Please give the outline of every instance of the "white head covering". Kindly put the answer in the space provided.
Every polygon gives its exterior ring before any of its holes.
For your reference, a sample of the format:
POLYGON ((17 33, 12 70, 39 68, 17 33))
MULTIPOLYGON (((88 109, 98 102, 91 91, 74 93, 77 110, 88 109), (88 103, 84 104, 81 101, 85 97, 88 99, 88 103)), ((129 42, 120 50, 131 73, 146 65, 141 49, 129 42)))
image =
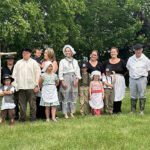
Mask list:
POLYGON ((54 66, 52 65, 54 64, 50 61, 46 61, 46 62, 43 69, 42 68, 42 72, 45 72, 49 66, 50 65, 54 66))
POLYGON ((91 79, 93 79, 94 75, 99 75, 101 80, 101 72, 99 71, 93 71, 91 74, 91 79))
POLYGON ((65 56, 66 56, 65 52, 66 48, 70 48, 70 49, 72 53, 72 55, 75 55, 76 53, 74 49, 71 45, 65 45, 63 48, 63 52, 65 56))

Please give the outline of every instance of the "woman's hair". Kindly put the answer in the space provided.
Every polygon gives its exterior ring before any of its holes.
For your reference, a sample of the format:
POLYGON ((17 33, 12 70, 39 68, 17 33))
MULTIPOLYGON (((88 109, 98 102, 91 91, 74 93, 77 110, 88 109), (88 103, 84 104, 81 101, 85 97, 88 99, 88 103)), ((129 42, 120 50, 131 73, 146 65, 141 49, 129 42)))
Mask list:
POLYGON ((47 48, 44 50, 47 50, 48 54, 48 58, 52 61, 55 61, 56 59, 55 54, 53 48, 47 48))
POLYGON ((99 55, 98 50, 92 50, 91 55, 94 51, 95 52, 97 53, 97 57, 99 55))
POLYGON ((99 57, 99 53, 98 50, 92 50, 92 51, 90 55, 91 58, 91 55, 93 52, 96 52, 98 57, 99 57))
POLYGON ((117 47, 113 47, 109 50, 112 51, 110 50, 114 49, 118 52, 116 53, 119 53, 119 49, 117 47))

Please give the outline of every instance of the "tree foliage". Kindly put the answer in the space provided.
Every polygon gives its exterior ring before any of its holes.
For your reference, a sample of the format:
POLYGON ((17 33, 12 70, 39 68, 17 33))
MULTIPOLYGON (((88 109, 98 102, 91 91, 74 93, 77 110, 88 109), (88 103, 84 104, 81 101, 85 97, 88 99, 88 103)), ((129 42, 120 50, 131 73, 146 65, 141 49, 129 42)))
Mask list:
POLYGON ((149 43, 150 39, 149 29, 150 25, 150 13, 149 15, 150 4, 149 0, 80 0, 14 0, 0 0, 0 50, 8 50, 12 51, 14 50, 20 52, 21 47, 32 47, 30 48, 38 47, 45 48, 48 46, 53 47, 56 53, 57 58, 60 59, 62 56, 62 49, 65 44, 70 44, 74 47, 77 52, 76 58, 81 59, 85 56, 89 56, 90 52, 94 49, 98 49, 101 56, 107 57, 109 51, 112 46, 117 46, 120 50, 121 57, 126 58, 130 55, 130 50, 135 43, 139 42, 145 44, 146 46, 150 45, 149 43))

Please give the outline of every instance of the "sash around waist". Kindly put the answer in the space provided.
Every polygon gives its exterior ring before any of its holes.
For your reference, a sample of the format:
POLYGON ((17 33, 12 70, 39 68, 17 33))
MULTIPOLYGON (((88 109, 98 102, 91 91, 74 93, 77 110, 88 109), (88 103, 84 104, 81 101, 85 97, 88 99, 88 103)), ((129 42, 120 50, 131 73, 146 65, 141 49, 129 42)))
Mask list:
POLYGON ((92 93, 102 93, 102 90, 93 90, 92 93))

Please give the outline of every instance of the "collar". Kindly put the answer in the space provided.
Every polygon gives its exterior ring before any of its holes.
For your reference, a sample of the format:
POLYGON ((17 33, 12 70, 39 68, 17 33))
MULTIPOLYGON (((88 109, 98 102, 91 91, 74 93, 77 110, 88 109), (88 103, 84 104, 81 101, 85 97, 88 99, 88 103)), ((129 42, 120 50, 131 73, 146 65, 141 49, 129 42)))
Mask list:
POLYGON ((135 54, 134 53, 134 58, 136 61, 140 61, 144 58, 144 54, 141 55, 141 57, 137 58, 135 54))

